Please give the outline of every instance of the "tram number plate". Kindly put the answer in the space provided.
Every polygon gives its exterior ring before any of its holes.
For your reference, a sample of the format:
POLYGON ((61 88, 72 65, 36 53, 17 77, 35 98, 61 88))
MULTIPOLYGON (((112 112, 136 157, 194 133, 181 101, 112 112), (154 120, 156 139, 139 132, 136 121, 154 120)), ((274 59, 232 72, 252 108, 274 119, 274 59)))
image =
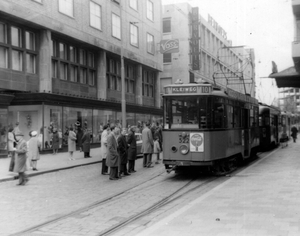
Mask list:
POLYGON ((189 137, 184 137, 186 138, 181 137, 181 134, 179 137, 179 143, 189 143, 189 137))

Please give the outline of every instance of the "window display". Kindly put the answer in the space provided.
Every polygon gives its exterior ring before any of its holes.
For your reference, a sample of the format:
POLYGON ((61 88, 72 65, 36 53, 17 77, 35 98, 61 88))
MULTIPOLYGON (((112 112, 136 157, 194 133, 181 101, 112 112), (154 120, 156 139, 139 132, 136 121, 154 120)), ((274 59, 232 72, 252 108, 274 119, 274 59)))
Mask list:
POLYGON ((6 154, 7 152, 7 139, 8 125, 7 120, 8 122, 8 110, 6 109, 1 109, 0 107, 0 154, 6 154))

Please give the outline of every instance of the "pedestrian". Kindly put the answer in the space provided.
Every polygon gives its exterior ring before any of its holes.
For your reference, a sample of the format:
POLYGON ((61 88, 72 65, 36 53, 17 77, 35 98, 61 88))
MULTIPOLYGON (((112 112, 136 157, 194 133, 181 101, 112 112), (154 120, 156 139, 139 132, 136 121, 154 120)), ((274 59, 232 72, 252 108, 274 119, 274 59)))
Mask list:
POLYGON ((109 123, 108 125, 104 125, 102 134, 101 135, 101 153, 100 151, 102 158, 102 169, 101 171, 102 175, 108 175, 108 166, 106 165, 107 151, 107 137, 110 133, 111 132, 109 123))
POLYGON ((16 135, 17 142, 17 146, 15 148, 15 161, 14 172, 18 173, 19 175, 19 184, 16 185, 25 185, 29 180, 27 174, 26 176, 27 164, 26 165, 27 157, 27 144, 24 138, 24 136, 22 132, 18 132, 16 135))
POLYGON ((153 139, 157 141, 159 145, 157 149, 153 151, 155 152, 153 153, 156 153, 157 159, 156 164, 159 164, 160 157, 160 153, 162 150, 162 133, 161 129, 159 125, 157 125, 154 133, 153 139))
POLYGON ((37 171, 37 161, 40 160, 40 155, 39 151, 41 147, 41 144, 37 136, 37 131, 31 131, 30 134, 31 136, 28 142, 28 151, 27 155, 30 161, 33 171, 37 171))
POLYGON ((154 142, 153 152, 156 156, 157 158, 155 164, 159 164, 159 156, 160 150, 161 152, 160 145, 158 139, 155 139, 154 142))
POLYGON ((118 138, 118 150, 120 158, 120 162, 119 177, 124 176, 128 176, 130 175, 127 170, 128 154, 128 145, 126 139, 126 135, 127 131, 126 128, 123 128, 121 134, 118 138))
POLYGON ((16 144, 16 140, 13 132, 13 128, 9 128, 8 133, 7 140, 8 138, 7 143, 8 157, 12 157, 13 156, 14 148, 15 145, 13 144, 16 144))
POLYGON ((84 133, 81 140, 82 144, 82 150, 84 153, 84 158, 91 158, 90 153, 90 147, 91 137, 90 133, 91 133, 89 129, 86 129, 84 132, 84 133))
POLYGON ((152 168, 152 162, 153 144, 153 140, 152 133, 150 129, 150 124, 151 123, 147 122, 145 123, 145 127, 142 132, 142 139, 143 141, 142 146, 143 160, 143 167, 152 168))
POLYGON ((136 141, 135 134, 136 127, 134 127, 132 126, 129 131, 128 138, 127 142, 129 147, 128 148, 128 171, 129 173, 133 173, 136 172, 135 167, 135 162, 137 154, 137 145, 136 141))
POLYGON ((70 127, 68 133, 68 150, 70 155, 69 160, 74 160, 73 156, 73 152, 77 151, 76 150, 76 135, 74 131, 73 132, 73 127, 70 127))
POLYGON ((120 131, 118 127, 112 126, 111 129, 111 133, 108 135, 107 140, 107 161, 106 159, 107 164, 110 168, 110 175, 109 179, 112 180, 116 180, 120 179, 118 175, 118 170, 120 159, 120 157, 117 148, 118 147, 117 138, 119 134, 120 131))
POLYGON ((293 139, 294 142, 296 142, 298 130, 294 125, 291 130, 292 134, 291 135, 293 139))
POLYGON ((82 127, 78 126, 76 136, 77 145, 79 148, 80 152, 82 152, 82 138, 84 134, 84 133, 81 128, 82 127))
POLYGON ((56 128, 54 128, 53 131, 52 139, 52 143, 53 155, 56 155, 58 153, 59 145, 59 136, 56 128))
POLYGON ((58 129, 59 145, 59 148, 62 148, 62 142, 63 138, 62 131, 61 129, 58 129))

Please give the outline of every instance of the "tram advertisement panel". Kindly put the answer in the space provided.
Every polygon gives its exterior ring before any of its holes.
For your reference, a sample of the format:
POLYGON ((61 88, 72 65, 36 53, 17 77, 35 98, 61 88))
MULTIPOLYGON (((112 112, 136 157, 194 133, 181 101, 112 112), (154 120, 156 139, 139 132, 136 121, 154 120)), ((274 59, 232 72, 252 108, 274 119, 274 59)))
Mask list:
POLYGON ((190 152, 204 152, 204 133, 190 133, 190 152))

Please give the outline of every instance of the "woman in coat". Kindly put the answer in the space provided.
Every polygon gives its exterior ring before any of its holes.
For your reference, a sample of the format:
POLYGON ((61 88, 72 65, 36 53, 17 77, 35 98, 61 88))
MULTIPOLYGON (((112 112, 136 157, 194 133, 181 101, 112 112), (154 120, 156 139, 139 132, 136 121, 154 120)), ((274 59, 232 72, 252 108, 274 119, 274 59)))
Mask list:
POLYGON ((14 172, 18 173, 19 175, 19 184, 16 185, 24 185, 28 182, 28 178, 25 172, 26 172, 27 168, 26 162, 27 158, 27 144, 25 140, 24 141, 24 136, 20 131, 16 136, 16 138, 18 142, 16 147, 15 148, 15 161, 14 172))
POLYGON ((57 154, 58 153, 59 145, 59 136, 56 128, 53 129, 52 141, 53 155, 57 154))
POLYGON ((40 158, 40 156, 39 149, 41 148, 41 144, 37 136, 37 132, 36 131, 32 131, 31 133, 31 137, 29 141, 28 142, 28 158, 30 159, 32 167, 34 171, 37 171, 37 162, 40 158))
POLYGON ((127 142, 129 146, 128 151, 128 163, 129 161, 128 167, 128 171, 129 173, 133 173, 136 172, 135 167, 135 162, 137 154, 137 145, 135 136, 135 132, 136 128, 135 127, 131 127, 128 135, 128 139, 127 142))
POLYGON ((74 160, 73 156, 73 152, 76 151, 76 135, 74 131, 73 132, 73 127, 70 127, 68 134, 68 149, 70 156, 69 160, 74 160))
POLYGON ((82 150, 84 153, 84 158, 88 158, 92 157, 90 155, 90 147, 91 137, 90 132, 91 134, 90 130, 85 130, 84 134, 83 135, 81 140, 82 144, 82 150))

